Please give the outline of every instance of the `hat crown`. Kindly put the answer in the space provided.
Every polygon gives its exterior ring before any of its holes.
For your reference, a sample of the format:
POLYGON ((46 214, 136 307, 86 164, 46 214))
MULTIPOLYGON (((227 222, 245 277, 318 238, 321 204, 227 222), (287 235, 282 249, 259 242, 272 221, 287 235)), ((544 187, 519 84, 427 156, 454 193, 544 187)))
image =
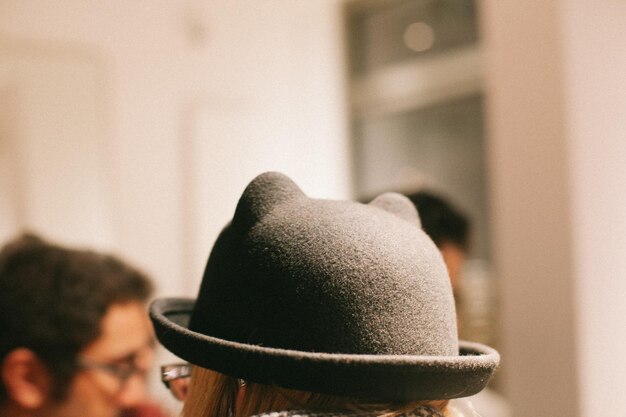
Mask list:
POLYGON ((417 212, 409 200, 398 194, 387 193, 368 205, 353 202, 310 199, 286 176, 276 173, 265 173, 253 180, 242 196, 231 224, 226 227, 215 244, 208 262, 190 324, 190 330, 228 340, 299 351, 336 353, 453 356, 458 354, 455 312, 451 289, 445 266, 437 248, 420 228, 417 212))

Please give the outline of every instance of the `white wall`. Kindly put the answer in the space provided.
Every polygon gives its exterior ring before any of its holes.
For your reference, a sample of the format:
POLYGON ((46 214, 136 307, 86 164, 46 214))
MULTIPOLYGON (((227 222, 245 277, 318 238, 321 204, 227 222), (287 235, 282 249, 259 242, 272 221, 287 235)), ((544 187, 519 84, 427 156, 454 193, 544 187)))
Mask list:
MULTIPOLYGON (((5 1, 0 4, 0 45, 6 50, 44 51, 71 50, 93 59, 101 73, 96 86, 103 102, 106 148, 104 176, 110 188, 114 230, 109 245, 144 266, 155 275, 164 293, 178 292, 185 267, 185 241, 194 228, 180 211, 194 199, 187 187, 197 179, 211 185, 211 178, 194 179, 196 172, 188 169, 189 146, 203 139, 198 134, 209 136, 215 149, 208 148, 203 155, 195 155, 197 165, 219 164, 221 171, 235 174, 249 166, 265 169, 281 169, 294 177, 307 192, 323 196, 346 196, 349 192, 346 133, 344 117, 342 53, 339 10, 336 1, 312 2, 302 1, 228 2, 120 1, 108 2, 63 0, 51 3, 46 1, 5 1), (201 118, 218 118, 225 114, 229 117, 241 117, 236 135, 223 142, 201 118), (237 152, 236 158, 218 162, 214 156, 225 146, 237 152), (255 144, 253 149, 237 149, 249 142, 255 144)), ((238 179, 242 185, 251 178, 249 169, 238 179)), ((227 200, 224 196, 210 196, 220 204, 227 200)))
POLYGON ((626 35, 626 3, 619 1, 583 2, 569 0, 563 2, 564 55, 568 126, 572 199, 572 221, 575 274, 577 284, 579 365, 582 416, 624 415, 626 408, 625 388, 626 359, 626 261, 626 148, 626 51, 623 46, 626 35))
POLYGON ((622 416, 626 407, 624 375, 626 371, 626 308, 624 302, 626 291, 626 262, 623 251, 626 246, 626 141, 623 134, 626 121, 626 50, 622 47, 626 34, 626 4, 618 1, 584 2, 574 0, 521 2, 486 0, 481 2, 488 73, 489 133, 495 249, 499 266, 504 329, 504 386, 517 416, 622 416))
POLYGON ((495 0, 483 2, 483 15, 486 61, 486 91, 488 126, 488 153, 493 221, 493 245, 500 286, 503 357, 503 384, 515 416, 578 416, 577 385, 574 304, 571 256, 569 186, 564 118, 562 72, 559 26, 559 9, 554 3, 536 2, 503 2, 495 0))
POLYGON ((111 215, 110 197, 104 176, 105 162, 101 157, 106 148, 99 96, 98 80, 100 72, 89 56, 58 50, 54 54, 30 45, 19 48, 0 44, 0 83, 5 89, 2 93, 3 110, 0 117, 0 122, 3 126, 0 136, 0 166, 2 181, 0 197, 0 239, 4 240, 14 235, 22 225, 52 235, 57 239, 102 246, 111 241, 113 225, 111 215))
MULTIPOLYGON (((350 193, 341 24, 339 0, 187 1, 143 0, 139 1, 17 0, 0 2, 0 70, 7 70, 6 55, 24 57, 32 63, 44 55, 61 64, 68 55, 92 66, 95 77, 89 85, 98 109, 94 123, 102 139, 95 139, 85 131, 70 133, 65 144, 80 154, 81 146, 102 145, 94 161, 65 161, 65 152, 45 154, 54 173, 62 164, 66 173, 82 180, 53 182, 40 171, 27 180, 44 184, 40 191, 25 195, 18 188, 12 201, 0 199, 0 214, 5 213, 4 224, 35 227, 50 237, 112 249, 147 270, 158 282, 158 295, 194 295, 213 237, 230 217, 236 200, 246 183, 263 170, 280 170, 293 177, 307 193, 320 197, 347 197, 350 193), (63 228, 58 218, 74 215, 84 219, 88 208, 105 207, 104 222, 92 230, 63 228), (67 213, 69 205, 58 201, 76 194, 75 183, 92 185, 94 196, 106 199, 102 204, 77 204, 67 213), (50 210, 42 216, 23 215, 20 205, 50 210)), ((5 111, 0 117, 0 127, 32 149, 55 149, 46 133, 23 136, 5 111)), ((10 108, 14 90, 24 90, 26 83, 0 74, 1 109, 10 108)), ((81 92, 71 80, 64 84, 43 76, 38 81, 66 88, 65 94, 72 97, 81 92)), ((39 125, 58 122, 64 106, 60 104, 57 112, 38 112, 39 125)), ((4 178, 1 185, 14 189, 14 181, 4 178)), ((16 161, 15 155, 3 153, 1 160, 16 161)), ((78 121, 79 117, 65 116, 68 125, 78 121)), ((6 166, 0 173, 11 172, 6 166)), ((47 97, 43 92, 33 97, 47 97)))

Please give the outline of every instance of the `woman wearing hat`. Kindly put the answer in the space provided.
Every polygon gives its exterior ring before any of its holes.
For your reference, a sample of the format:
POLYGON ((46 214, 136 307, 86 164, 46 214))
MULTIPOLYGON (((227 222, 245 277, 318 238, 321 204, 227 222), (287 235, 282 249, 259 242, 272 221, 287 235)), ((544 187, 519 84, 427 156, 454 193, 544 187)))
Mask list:
MULTIPOLYGON (((394 193, 383 194, 369 204, 308 198, 288 177, 278 173, 264 173, 253 180, 242 194, 231 223, 222 231, 211 252, 197 299, 156 299, 150 311, 159 341, 170 351, 194 365, 183 417, 245 417, 271 413, 272 417, 293 416, 441 416, 458 415, 459 406, 449 400, 474 395, 486 386, 499 362, 498 352, 484 345, 458 341, 452 292, 443 259, 435 245, 421 229, 415 208, 408 199, 394 193)), ((165 374, 169 380, 186 374, 175 368, 165 374)))

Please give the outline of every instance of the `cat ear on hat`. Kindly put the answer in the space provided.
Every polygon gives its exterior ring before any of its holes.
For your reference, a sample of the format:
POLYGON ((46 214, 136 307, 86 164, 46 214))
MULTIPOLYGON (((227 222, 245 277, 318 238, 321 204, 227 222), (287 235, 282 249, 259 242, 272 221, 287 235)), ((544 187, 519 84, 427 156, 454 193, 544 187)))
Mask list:
POLYGON ((240 227, 249 227, 256 223, 277 206, 287 201, 306 196, 303 192, 290 178, 283 174, 278 172, 268 172, 261 174, 251 181, 244 191, 238 203, 233 219, 233 225, 240 227))
POLYGON ((415 205, 406 197, 398 193, 392 192, 388 192, 378 196, 367 205, 379 208, 395 215, 413 224, 417 224, 421 229, 421 222, 415 205))

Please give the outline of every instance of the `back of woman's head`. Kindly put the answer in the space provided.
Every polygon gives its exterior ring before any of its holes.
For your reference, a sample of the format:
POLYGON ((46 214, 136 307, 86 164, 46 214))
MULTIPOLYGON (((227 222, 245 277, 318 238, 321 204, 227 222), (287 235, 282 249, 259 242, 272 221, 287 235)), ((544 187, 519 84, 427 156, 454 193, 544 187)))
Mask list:
POLYGON ((157 299, 150 308, 158 339, 172 352, 195 365, 215 372, 195 371, 186 416, 243 416, 284 409, 306 408, 318 412, 334 410, 380 414, 401 412, 423 401, 444 400, 475 394, 485 386, 498 363, 498 353, 485 346, 458 340, 453 295, 445 265, 437 247, 422 229, 415 207, 406 197, 393 193, 383 194, 368 204, 308 198, 286 175, 268 172, 252 180, 241 197, 231 223, 222 231, 211 251, 197 299, 157 299), (235 380, 244 379, 248 385, 240 391, 235 380))
POLYGON ((369 401, 312 392, 289 389, 243 381, 205 368, 195 367, 189 393, 185 402, 182 417, 245 417, 268 414, 277 410, 296 410, 320 413, 372 415, 383 417, 396 417, 402 415, 409 415, 420 410, 429 410, 433 417, 439 412, 444 416, 448 400, 416 401, 405 403, 374 403, 369 401))

